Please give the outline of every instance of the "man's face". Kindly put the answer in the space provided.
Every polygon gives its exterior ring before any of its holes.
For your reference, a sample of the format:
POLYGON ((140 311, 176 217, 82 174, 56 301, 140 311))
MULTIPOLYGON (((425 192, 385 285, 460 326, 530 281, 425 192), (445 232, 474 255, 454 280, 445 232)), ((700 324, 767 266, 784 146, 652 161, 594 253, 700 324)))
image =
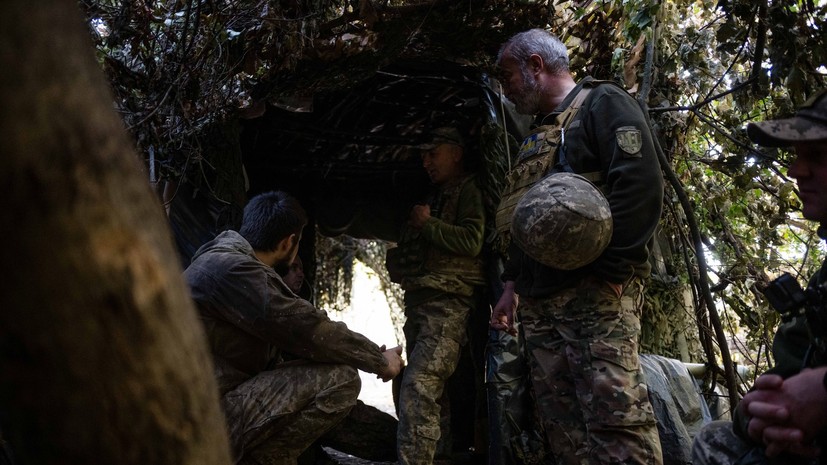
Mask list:
POLYGON ((434 148, 423 151, 422 156, 423 165, 432 182, 437 185, 441 185, 460 176, 462 172, 462 148, 456 145, 448 144, 440 144, 434 148))
POLYGON ((297 255, 289 266, 287 274, 283 278, 286 285, 295 293, 299 293, 301 289, 305 276, 303 270, 303 265, 301 260, 297 255))
POLYGON ((508 54, 504 53, 499 64, 500 77, 503 87, 503 91, 507 99, 513 103, 517 112, 526 115, 534 115, 540 112, 540 92, 538 83, 536 79, 525 67, 521 67, 519 63, 508 54))
POLYGON ((796 158, 788 170, 788 175, 796 179, 801 200, 803 205, 802 210, 804 217, 810 220, 827 224, 827 141, 794 143, 796 158))

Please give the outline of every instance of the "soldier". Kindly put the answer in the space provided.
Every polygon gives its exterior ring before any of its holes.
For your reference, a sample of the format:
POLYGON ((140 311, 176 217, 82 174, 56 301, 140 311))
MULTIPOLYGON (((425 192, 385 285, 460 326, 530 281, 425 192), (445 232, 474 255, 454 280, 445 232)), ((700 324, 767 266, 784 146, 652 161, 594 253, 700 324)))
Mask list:
POLYGON ((376 374, 385 381, 392 379, 402 369, 401 346, 386 350, 347 328, 345 324, 329 320, 327 315, 293 293, 272 267, 289 265, 294 260, 306 218, 304 211, 295 199, 282 192, 268 192, 255 197, 245 206, 241 231, 225 231, 199 249, 184 274, 199 313, 212 354, 232 446, 238 463, 257 463, 295 465, 298 455, 316 439, 342 419, 356 402, 361 387, 357 369, 376 374), (273 365, 280 352, 289 352, 300 359, 273 365))
POLYGON ((296 295, 300 295, 304 280, 305 277, 301 258, 297 255, 293 261, 286 270, 286 272, 280 273, 284 282, 296 295))
MULTIPOLYGON (((402 377, 398 410, 399 423, 397 437, 399 464, 432 464, 440 435, 440 401, 447 380, 457 367, 461 348, 467 341, 466 328, 469 316, 475 306, 475 288, 483 283, 482 260, 480 256, 483 242, 484 214, 482 195, 476 184, 476 177, 464 172, 464 141, 457 129, 446 127, 433 130, 433 142, 422 147, 423 166, 437 190, 429 204, 414 205, 398 248, 409 262, 401 277, 401 285, 405 292, 405 321, 404 330, 408 363, 402 377)), ((393 263, 388 262, 389 271, 393 269, 393 263)))
MULTIPOLYGON (((509 175, 496 218, 498 233, 507 237, 512 229, 512 218, 518 201, 537 181, 550 173, 574 172, 598 186, 608 201, 613 227, 608 245, 592 262, 575 257, 573 262, 550 266, 535 259, 511 240, 503 274, 504 292, 492 312, 491 327, 517 334, 512 323, 518 310, 531 374, 532 389, 546 437, 558 464, 662 464, 662 457, 656 423, 637 355, 644 282, 650 273, 649 252, 662 207, 663 182, 652 138, 644 115, 634 100, 619 86, 587 77, 576 84, 569 70, 567 49, 555 36, 539 28, 515 35, 501 47, 498 59, 504 93, 521 114, 536 115, 535 130, 523 141, 514 170, 509 175)), ((562 234, 580 234, 589 239, 590 230, 564 230, 562 234)))
MULTIPOLYGON (((778 327, 772 348, 776 365, 757 379, 752 389, 741 401, 736 410, 733 422, 719 421, 707 425, 696 437, 693 446, 693 463, 697 465, 718 464, 760 464, 764 463, 795 464, 826 463, 827 428, 827 355, 817 345, 804 317, 798 316, 778 327)), ((814 96, 800 108, 794 117, 749 124, 746 133, 754 142, 767 147, 793 147, 796 157, 787 173, 797 181, 804 217, 820 224, 818 231, 822 239, 827 238, 827 124, 827 88, 814 96)), ((809 287, 824 299, 827 282, 827 258, 817 273, 810 278, 809 287)), ((822 300, 819 312, 827 312, 822 300)))

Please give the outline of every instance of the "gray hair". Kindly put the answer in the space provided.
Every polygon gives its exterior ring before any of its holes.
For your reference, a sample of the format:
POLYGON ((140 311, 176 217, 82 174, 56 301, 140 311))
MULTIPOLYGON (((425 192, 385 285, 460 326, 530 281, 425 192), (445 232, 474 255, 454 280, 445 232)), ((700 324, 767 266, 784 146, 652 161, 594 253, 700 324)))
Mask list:
POLYGON ((498 56, 498 63, 506 52, 518 62, 521 69, 524 69, 529 58, 532 54, 536 54, 542 58, 547 71, 555 75, 569 71, 569 60, 567 48, 556 36, 543 29, 532 29, 514 35, 501 46, 498 56))

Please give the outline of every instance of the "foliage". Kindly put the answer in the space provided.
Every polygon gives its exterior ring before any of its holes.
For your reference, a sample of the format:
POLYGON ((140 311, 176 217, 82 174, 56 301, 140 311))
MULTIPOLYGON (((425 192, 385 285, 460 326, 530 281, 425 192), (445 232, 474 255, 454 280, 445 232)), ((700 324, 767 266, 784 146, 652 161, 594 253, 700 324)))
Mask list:
MULTIPOLYGON (((788 270, 804 279, 818 264, 822 252, 813 226, 802 220, 794 182, 785 175, 790 153, 758 149, 747 141, 743 129, 747 122, 786 114, 825 83, 827 2, 820 0, 677 0, 669 3, 652 0, 501 1, 343 0, 170 0, 164 1, 80 0, 93 31, 101 63, 111 79, 117 105, 143 152, 153 153, 162 179, 177 179, 204 163, 200 142, 213 125, 256 109, 262 99, 298 108, 317 90, 346 86, 399 56, 426 56, 452 59, 490 68, 500 43, 514 32, 532 27, 549 27, 571 47, 571 66, 576 75, 618 80, 647 106, 664 152, 681 185, 668 193, 662 225, 663 287, 672 282, 689 286, 689 300, 696 311, 705 306, 698 285, 698 251, 706 255, 713 296, 723 312, 724 324, 749 358, 764 354, 779 317, 769 310, 759 290, 775 275, 788 270), (697 218, 704 250, 696 251, 686 227, 688 214, 697 218), (680 189, 688 195, 693 211, 684 211, 677 200, 680 189)), ((347 276, 326 281, 331 303, 345 296, 347 276)), ((352 256, 363 246, 342 241, 342 249, 352 256)), ((702 340, 708 330, 701 318, 698 325, 702 340)), ((663 332, 668 318, 659 323, 663 332)))
POLYGON ((318 284, 315 292, 319 308, 340 312, 350 308, 354 261, 360 261, 375 271, 379 279, 381 289, 387 299, 391 312, 391 320, 394 324, 397 341, 404 341, 404 335, 401 330, 404 321, 403 310, 403 291, 399 285, 391 281, 385 266, 386 247, 381 241, 363 240, 342 236, 335 238, 327 237, 317 233, 316 238, 317 256, 322 257, 317 266, 318 284))
MULTIPOLYGON (((827 5, 810 2, 772 2, 720 1, 715 9, 701 2, 670 3, 661 13, 657 36, 658 66, 662 75, 653 82, 652 110, 673 167, 691 200, 701 227, 705 251, 710 256, 712 291, 723 309, 724 322, 746 362, 767 363, 767 359, 754 360, 755 354, 765 354, 779 316, 768 308, 760 292, 770 278, 787 270, 807 278, 819 263, 819 240, 812 225, 802 221, 794 182, 785 175, 790 153, 757 149, 747 141, 743 129, 747 122, 787 114, 808 95, 825 85, 824 27, 827 5)), ((674 221, 671 234, 679 244, 681 221, 674 221)))

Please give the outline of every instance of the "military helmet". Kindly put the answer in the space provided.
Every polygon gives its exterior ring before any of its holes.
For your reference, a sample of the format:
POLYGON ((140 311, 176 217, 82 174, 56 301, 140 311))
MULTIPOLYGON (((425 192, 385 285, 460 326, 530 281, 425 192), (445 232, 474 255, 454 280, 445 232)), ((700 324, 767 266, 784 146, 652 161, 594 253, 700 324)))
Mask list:
POLYGON ((578 174, 563 172, 549 175, 532 186, 519 201, 515 209, 511 225, 512 238, 525 254, 544 265, 563 270, 571 270, 582 267, 595 260, 606 249, 612 234, 612 218, 608 201, 596 186, 578 174))

